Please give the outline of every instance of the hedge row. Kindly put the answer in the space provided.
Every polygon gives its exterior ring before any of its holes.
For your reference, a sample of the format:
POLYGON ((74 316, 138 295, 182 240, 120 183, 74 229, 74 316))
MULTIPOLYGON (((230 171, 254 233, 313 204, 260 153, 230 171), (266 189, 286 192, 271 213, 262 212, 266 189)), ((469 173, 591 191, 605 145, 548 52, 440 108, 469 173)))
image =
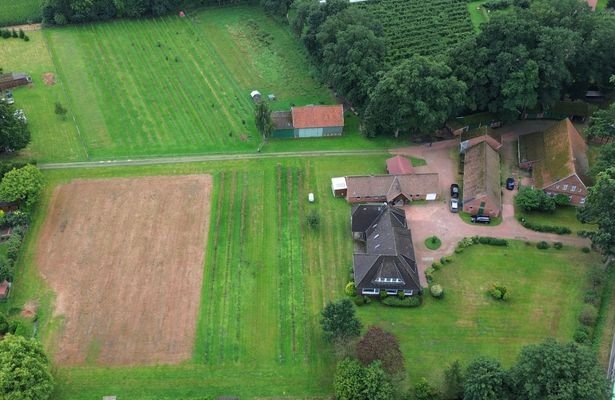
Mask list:
POLYGON ((551 233, 555 233, 561 235, 565 234, 569 234, 572 232, 569 228, 564 226, 550 225, 545 225, 533 223, 528 221, 522 217, 518 220, 525 228, 536 231, 540 232, 551 233))

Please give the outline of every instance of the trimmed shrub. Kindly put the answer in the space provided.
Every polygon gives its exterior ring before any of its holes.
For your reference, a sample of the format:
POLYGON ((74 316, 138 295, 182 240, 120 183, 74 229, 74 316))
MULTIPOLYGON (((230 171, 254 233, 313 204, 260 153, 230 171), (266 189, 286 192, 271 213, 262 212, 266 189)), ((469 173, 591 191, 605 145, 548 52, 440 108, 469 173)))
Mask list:
POLYGON ((360 306, 366 304, 365 300, 363 296, 353 296, 352 299, 355 305, 360 306))
POLYGON ((483 244, 497 246, 507 246, 508 244, 507 240, 506 239, 502 239, 491 237, 478 237, 478 243, 483 244))
POLYGON ((433 279, 433 274, 435 271, 436 270, 432 267, 430 267, 425 270, 425 276, 428 283, 431 283, 433 279))
POLYGON ((538 224, 527 221, 525 218, 521 217, 518 220, 525 228, 539 232, 552 233, 561 235, 565 234, 569 234, 572 232, 569 228, 564 226, 546 225, 538 224))
POLYGON ((350 283, 349 281, 345 287, 345 294, 350 297, 352 297, 356 295, 356 288, 355 283, 351 281, 350 283))
POLYGON ((551 246, 545 241, 541 241, 536 244, 536 246, 537 248, 543 250, 547 249, 551 246))
POLYGON ((558 250, 562 249, 563 248, 563 244, 560 242, 554 242, 553 247, 558 250))
POLYGON ((554 199, 555 204, 560 207, 562 206, 566 206, 570 205, 570 200, 568 196, 561 194, 556 194, 553 199, 554 199))
POLYGON ((381 300, 387 299, 388 295, 385 290, 380 290, 379 296, 381 300))
POLYGON ((589 253, 591 251, 590 248, 585 246, 586 247, 584 247, 581 249, 583 253, 589 253))
POLYGON ((441 298, 443 295, 443 289, 441 285, 439 284, 435 284, 430 286, 430 292, 433 297, 437 298, 441 298))
POLYGON ((469 247, 478 242, 478 240, 477 238, 475 242, 474 239, 478 237, 468 238, 466 237, 458 242, 458 246, 457 247, 462 249, 468 247, 469 247))
POLYGON ((25 35, 27 36, 24 36, 23 40, 27 42, 30 40, 29 36, 25 35))
POLYGON ((459 254, 463 252, 464 248, 461 248, 459 247, 454 250, 456 254, 459 254))
POLYGON ((421 296, 411 296, 407 297, 402 300, 398 298, 393 296, 389 296, 382 300, 382 303, 389 306, 398 307, 417 307, 422 304, 422 300, 421 296))
POLYGON ((576 343, 583 344, 590 344, 591 342, 591 334, 589 330, 586 326, 582 326, 577 328, 573 336, 573 338, 576 343))
POLYGON ((579 322, 586 326, 594 326, 596 322, 598 316, 598 312, 596 307, 590 304, 585 304, 583 308, 579 317, 579 322))
POLYGON ((442 266, 442 263, 434 262, 433 262, 431 266, 435 271, 439 270, 442 266))
POLYGON ((453 262, 453 258, 449 256, 446 256, 441 258, 441 263, 443 264, 447 263, 445 264, 451 263, 453 262), (443 260, 445 261, 442 261, 443 260))
POLYGON ((18 32, 18 34, 19 38, 23 39, 25 36, 25 35, 24 31, 20 28, 18 32))

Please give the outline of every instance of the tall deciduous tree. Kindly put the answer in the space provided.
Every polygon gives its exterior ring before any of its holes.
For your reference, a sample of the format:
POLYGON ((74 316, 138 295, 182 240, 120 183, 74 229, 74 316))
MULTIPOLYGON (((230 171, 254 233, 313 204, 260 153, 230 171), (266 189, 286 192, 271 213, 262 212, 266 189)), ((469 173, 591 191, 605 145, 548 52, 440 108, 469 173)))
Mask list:
POLYGON ((604 171, 610 167, 615 166, 615 142, 610 143, 600 147, 599 155, 593 164, 591 171, 593 176, 597 176, 600 172, 604 171))
POLYGON ((592 242, 609 258, 615 257, 615 167, 611 167, 598 174, 595 185, 589 188, 585 206, 579 210, 579 219, 585 222, 593 222, 597 223, 598 227, 597 231, 592 235, 592 242))
POLYGON ((432 386, 425 378, 421 378, 421 380, 415 385, 413 399, 416 400, 441 400, 441 394, 436 387, 432 386))
POLYGON ((351 300, 347 299, 343 299, 336 302, 329 302, 322 311, 321 325, 325 339, 330 342, 345 341, 360 336, 361 323, 356 316, 354 306, 351 300))
POLYGON ((364 365, 368 365, 375 361, 380 361, 384 370, 389 373, 398 373, 404 370, 404 358, 400 348, 398 339, 392 333, 388 332, 377 326, 370 326, 357 344, 356 349, 358 359, 364 365))
POLYGON ((19 202, 23 202, 26 208, 30 208, 37 201, 43 186, 44 179, 39 169, 33 165, 29 164, 21 168, 12 170, 6 173, 0 183, 0 200, 11 202, 15 201, 19 202))
POLYGON ((13 106, 3 101, 0 101, 0 151, 16 151, 24 148, 30 143, 30 131, 25 121, 15 115, 15 110, 13 106))
POLYGON ((376 85, 379 71, 383 69, 385 50, 384 40, 368 27, 361 24, 361 10, 352 8, 345 10, 333 17, 328 18, 324 25, 319 38, 323 44, 323 70, 325 78, 337 91, 345 97, 355 106, 361 109, 367 104, 368 94, 376 85), (342 20, 352 16, 357 15, 357 22, 344 26, 342 20), (332 27, 336 29, 334 38, 329 36, 332 27))
POLYGON ((615 140, 615 103, 613 103, 606 109, 601 109, 594 112, 590 118, 588 129, 586 131, 588 138, 593 139, 593 138, 611 140, 615 140))
POLYGON ((507 390, 506 373, 498 361, 480 357, 472 362, 467 368, 464 389, 464 400, 504 400, 509 398, 507 390))
POLYGON ((540 344, 527 346, 523 348, 516 364, 511 371, 511 376, 516 398, 527 400, 608 400, 608 384, 603 370, 598 366, 595 356, 588 348, 579 346, 575 343, 562 344, 550 339, 540 344))
POLYGON ((34 339, 29 339, 19 336, 15 336, 8 334, 0 343, 0 398, 8 400, 16 400, 31 399, 44 400, 49 398, 53 390, 54 383, 49 366, 49 361, 40 343, 34 339))
POLYGON ((370 98, 365 114, 365 128, 368 135, 373 136, 381 133, 398 135, 404 131, 418 133, 431 133, 435 130, 442 127, 446 120, 457 108, 463 104, 466 87, 464 83, 451 76, 451 69, 443 63, 420 56, 414 56, 386 72, 379 82, 370 98))
POLYGON ((388 377, 382 369, 379 362, 373 363, 364 368, 356 359, 347 358, 340 362, 337 366, 334 384, 336 399, 341 400, 374 399, 372 400, 390 400, 393 396, 393 388, 388 377))
POLYGON ((265 141, 269 138, 272 132, 273 128, 273 124, 271 116, 271 111, 267 102, 265 101, 258 101, 255 106, 255 120, 256 126, 265 141))

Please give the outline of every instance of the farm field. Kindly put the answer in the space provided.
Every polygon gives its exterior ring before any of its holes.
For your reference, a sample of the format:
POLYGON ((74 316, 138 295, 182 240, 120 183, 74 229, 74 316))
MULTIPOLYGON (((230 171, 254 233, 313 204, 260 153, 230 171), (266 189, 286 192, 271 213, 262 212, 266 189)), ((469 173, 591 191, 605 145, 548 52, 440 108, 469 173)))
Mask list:
POLYGON ((417 53, 423 55, 431 56, 440 55, 448 51, 453 46, 474 34, 474 31, 466 0, 436 0, 427 2, 415 0, 379 0, 381 1, 360 3, 359 7, 363 8, 372 13, 383 25, 388 50, 387 59, 391 61, 397 61, 417 53))
POLYGON ((211 177, 206 174, 180 177, 157 177, 130 179, 78 180, 57 187, 52 197, 48 216, 37 244, 36 263, 41 274, 56 294, 54 314, 64 316, 63 328, 57 339, 54 358, 57 365, 71 365, 89 363, 105 365, 144 365, 162 363, 177 363, 191 358, 203 271, 204 251, 209 224, 211 177))
POLYGON ((29 124, 33 142, 20 154, 24 158, 40 161, 57 160, 73 161, 85 159, 87 155, 83 146, 79 139, 79 135, 71 116, 72 107, 67 107, 69 111, 69 117, 63 120, 54 113, 54 106, 57 101, 66 107, 68 101, 64 88, 64 82, 58 79, 57 72, 46 45, 45 39, 41 31, 29 31, 30 42, 16 39, 2 40, 0 47, 0 58, 4 71, 24 71, 31 75, 33 82, 30 86, 17 88, 13 90, 16 108, 24 109, 29 124))
POLYGON ((272 106, 277 109, 287 109, 292 104, 302 105, 334 102, 331 94, 310 76, 305 58, 298 44, 285 27, 265 16, 259 7, 242 6, 234 8, 209 8, 184 18, 174 16, 136 21, 126 20, 44 30, 56 65, 70 97, 70 104, 83 136, 88 155, 92 159, 111 157, 130 157, 238 151, 255 151, 261 141, 254 124, 253 103, 249 94, 254 88, 266 95, 273 92, 278 99, 272 106))
POLYGON ((0 0, 0 27, 19 24, 23 24, 29 21, 36 22, 40 22, 41 18, 41 0, 0 0))
MULTIPOLYGON (((58 386, 53 399, 87 399, 112 394, 133 399, 163 399, 194 398, 205 395, 236 395, 246 399, 267 397, 304 398, 326 398, 332 391, 333 358, 320 337, 319 313, 326 301, 342 297, 351 262, 352 244, 348 232, 349 207, 344 200, 332 198, 328 178, 337 175, 380 172, 386 156, 369 156, 357 158, 274 159, 157 166, 44 171, 49 184, 22 256, 13 299, 1 307, 16 307, 38 298, 41 339, 52 350, 66 325, 66 317, 52 315, 54 294, 39 274, 36 240, 50 215, 53 188, 81 179, 199 174, 210 174, 213 178, 211 221, 192 358, 178 365, 110 367, 93 356, 82 364, 56 367, 58 386), (321 216, 319 230, 310 229, 304 219, 314 210, 321 216), (311 204, 306 201, 308 192, 315 192, 316 202, 311 204)), ((600 261, 596 254, 585 255, 576 248, 541 252, 517 242, 507 249, 477 246, 455 256, 455 261, 436 274, 436 280, 444 285, 447 297, 438 303, 429 298, 420 309, 391 309, 372 304, 358 310, 365 325, 376 323, 396 333, 401 340, 410 380, 414 382, 422 376, 438 379, 444 365, 456 358, 466 361, 478 353, 498 357, 509 365, 522 345, 553 335, 561 339, 571 339, 584 290, 586 266, 600 261), (483 292, 494 281, 506 284, 514 295, 509 303, 492 303, 483 292)))

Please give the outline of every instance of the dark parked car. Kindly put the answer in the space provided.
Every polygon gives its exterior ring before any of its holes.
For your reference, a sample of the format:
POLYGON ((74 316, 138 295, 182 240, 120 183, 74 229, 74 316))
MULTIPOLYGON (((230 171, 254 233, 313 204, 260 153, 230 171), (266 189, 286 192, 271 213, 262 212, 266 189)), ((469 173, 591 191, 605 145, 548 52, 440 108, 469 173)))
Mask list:
POLYGON ((489 216, 481 215, 473 215, 475 216, 471 216, 471 222, 474 223, 481 223, 488 224, 492 221, 491 220, 489 216))
POLYGON ((451 198, 458 199, 459 197, 459 185, 457 184, 451 184, 450 190, 450 194, 451 198))
POLYGON ((514 190, 515 186, 515 182, 514 178, 510 177, 506 179, 506 189, 509 190, 514 190))

